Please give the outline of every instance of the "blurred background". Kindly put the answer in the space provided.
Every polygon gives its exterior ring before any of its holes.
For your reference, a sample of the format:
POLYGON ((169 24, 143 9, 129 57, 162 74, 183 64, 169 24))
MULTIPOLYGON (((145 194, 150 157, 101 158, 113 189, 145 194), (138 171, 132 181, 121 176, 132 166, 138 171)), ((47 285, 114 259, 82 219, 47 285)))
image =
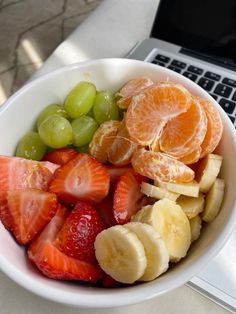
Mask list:
POLYGON ((24 83, 42 64, 59 44, 104 0, 0 0, 0 94, 0 105, 4 102, 8 96, 21 87, 24 83))

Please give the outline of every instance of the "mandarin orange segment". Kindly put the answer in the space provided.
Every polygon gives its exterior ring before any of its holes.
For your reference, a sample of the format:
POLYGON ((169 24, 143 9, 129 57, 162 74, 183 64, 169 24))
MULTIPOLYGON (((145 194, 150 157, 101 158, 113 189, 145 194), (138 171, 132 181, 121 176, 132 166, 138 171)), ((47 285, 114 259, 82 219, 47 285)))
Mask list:
POLYGON ((187 166, 181 162, 165 154, 158 152, 149 151, 142 148, 135 151, 132 158, 132 165, 135 171, 140 174, 154 180, 159 180, 165 182, 189 182, 193 180, 194 176, 194 171, 187 166))
POLYGON ((137 94, 142 90, 152 85, 153 85, 153 81, 149 78, 145 77, 140 77, 138 78, 132 79, 125 84, 116 95, 120 97, 121 97, 117 102, 117 104, 120 108, 125 109, 127 109, 131 101, 132 96, 133 96, 137 94))
POLYGON ((155 140, 150 146, 149 149, 152 151, 156 152, 160 152, 160 147, 159 140, 155 140))
POLYGON ((111 145, 108 151, 108 161, 114 165, 120 166, 129 164, 131 161, 132 156, 137 147, 137 144, 130 140, 130 138, 127 130, 125 125, 125 121, 123 120, 120 125, 119 128, 118 132, 111 145))
POLYGON ((89 145, 89 151, 91 155, 95 157, 98 161, 102 162, 106 162, 108 158, 108 150, 112 143, 118 131, 118 129, 121 123, 120 121, 107 121, 100 125, 100 126, 96 131, 94 135, 92 140, 89 145))
POLYGON ((167 122, 169 120, 184 112, 186 112, 190 105, 191 95, 183 86, 171 83, 161 83, 147 88, 137 95, 132 97, 132 100, 125 117, 126 122, 126 126, 131 137, 134 141, 143 146, 149 146, 160 137, 163 128, 167 122))
POLYGON ((187 165, 190 164, 196 163, 200 158, 201 152, 202 151, 201 147, 199 147, 187 155, 183 157, 178 159, 180 161, 187 165))
POLYGON ((207 131, 204 139, 201 145, 202 150, 200 158, 201 158, 208 154, 213 152, 219 143, 221 139, 223 132, 223 126, 220 114, 219 113, 215 107, 208 101, 200 98, 198 98, 199 101, 201 105, 205 112, 207 119, 207 131))
POLYGON ((183 157, 190 154, 194 150, 200 146, 204 139, 206 133, 207 127, 207 121, 205 113, 197 99, 192 98, 191 105, 187 111, 168 121, 164 129, 159 141, 160 147, 162 151, 174 157, 179 158, 183 157))

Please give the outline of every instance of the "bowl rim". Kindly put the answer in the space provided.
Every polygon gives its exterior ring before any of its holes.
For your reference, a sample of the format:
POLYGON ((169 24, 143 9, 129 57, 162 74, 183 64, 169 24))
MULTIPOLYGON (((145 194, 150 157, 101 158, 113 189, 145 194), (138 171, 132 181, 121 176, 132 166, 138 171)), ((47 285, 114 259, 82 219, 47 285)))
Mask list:
MULTIPOLYGON (((183 270, 181 274, 174 279, 171 288, 166 283, 161 291, 159 285, 153 281, 148 283, 148 285, 139 285, 130 287, 127 289, 121 288, 113 289, 101 288, 95 299, 94 294, 86 294, 86 295, 68 291, 64 291, 60 288, 50 286, 33 278, 28 274, 23 273, 12 264, 0 253, 0 270, 15 282, 29 291, 46 299, 74 307, 89 308, 108 308, 129 305, 139 303, 143 301, 148 300, 173 290, 182 285, 188 281, 202 270, 223 247, 233 231, 236 221, 236 203, 234 203, 232 212, 221 233, 217 235, 216 239, 206 252, 202 253, 201 256, 185 269, 183 270)), ((173 71, 165 68, 142 61, 129 59, 117 58, 104 58, 102 59, 96 59, 68 65, 42 75, 30 81, 10 97, 0 108, 0 115, 22 94, 26 93, 32 86, 36 86, 46 79, 57 75, 62 72, 70 72, 71 70, 101 64, 108 63, 115 64, 113 63, 142 64, 145 62, 145 66, 150 69, 159 67, 162 72, 173 75, 173 71)), ((199 86, 185 77, 178 73, 174 73, 177 79, 184 81, 197 90, 204 92, 206 99, 209 99, 218 109, 223 117, 224 121, 230 129, 230 135, 232 135, 233 143, 236 148, 236 133, 232 123, 225 112, 211 96, 199 86)))

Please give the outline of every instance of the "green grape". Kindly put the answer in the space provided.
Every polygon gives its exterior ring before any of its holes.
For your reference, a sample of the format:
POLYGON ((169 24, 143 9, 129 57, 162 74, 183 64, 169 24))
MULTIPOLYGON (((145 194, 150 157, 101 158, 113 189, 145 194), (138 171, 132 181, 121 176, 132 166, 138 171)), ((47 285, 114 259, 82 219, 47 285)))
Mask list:
POLYGON ((38 117, 37 122, 37 128, 38 130, 41 123, 42 123, 44 119, 53 114, 57 114, 65 118, 68 118, 68 116, 63 106, 56 104, 51 104, 44 108, 41 112, 38 117))
POLYGON ((93 113, 93 108, 91 108, 91 109, 86 115, 92 118, 94 118, 93 113))
POLYGON ((18 143, 16 150, 16 156, 28 159, 37 160, 41 160, 46 152, 47 148, 45 144, 42 141, 38 133, 31 131, 29 132, 28 132, 22 137, 18 143))
POLYGON ((66 119, 56 114, 54 114, 49 116, 40 124, 39 129, 39 133, 40 137, 45 144, 50 147, 55 148, 61 148, 71 144, 73 139, 73 135, 72 128, 70 122, 66 119))
POLYGON ((72 126, 73 134, 73 144, 78 147, 83 146, 89 144, 92 139, 95 132, 98 127, 98 125, 94 119, 88 116, 84 115, 72 121, 71 126, 72 126))
POLYGON ((89 145, 84 145, 86 146, 77 147, 76 150, 81 153, 84 153, 89 154, 89 145))
POLYGON ((65 100, 64 107, 66 111, 71 118, 75 119, 83 115, 88 113, 91 109, 93 105, 96 94, 96 88, 94 84, 88 82, 82 81, 72 89, 72 90, 68 95, 65 100))
POLYGON ((116 107, 115 99, 113 94, 107 91, 102 91, 97 93, 94 104, 93 109, 93 111, 94 117, 98 124, 101 124, 106 121, 115 120, 119 120, 119 113, 117 105, 116 107))

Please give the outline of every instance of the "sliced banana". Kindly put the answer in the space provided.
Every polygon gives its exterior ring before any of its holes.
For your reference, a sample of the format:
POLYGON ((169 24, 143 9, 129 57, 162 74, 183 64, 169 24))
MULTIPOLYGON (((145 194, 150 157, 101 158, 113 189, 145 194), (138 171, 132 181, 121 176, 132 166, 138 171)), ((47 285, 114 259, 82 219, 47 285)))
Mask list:
POLYGON ((151 226, 143 223, 137 222, 131 222, 122 226, 135 233, 138 238, 141 242, 143 244, 147 260, 147 266, 143 275, 139 280, 144 281, 149 281, 155 279, 167 270, 169 265, 169 253, 164 242, 161 238, 159 233, 151 226))
POLYGON ((191 239, 191 233, 189 220, 179 205, 178 205, 173 201, 166 199, 157 201, 153 206, 146 206, 139 211, 136 215, 132 217, 132 221, 138 221, 149 224, 157 231, 159 232, 166 245, 170 255, 170 261, 175 262, 179 261, 183 257, 185 256, 189 248, 191 239))
POLYGON ((177 203, 177 204, 181 206, 182 209, 188 218, 191 219, 196 216, 203 211, 204 207, 204 201, 205 203, 204 197, 202 193, 201 192, 197 198, 193 197, 190 197, 182 195, 178 198, 177 203))
POLYGON ((169 199, 175 201, 179 196, 179 194, 171 192, 170 192, 166 189, 161 188, 145 182, 142 182, 141 187, 141 192, 148 196, 158 199, 168 198, 169 199))
POLYGON ((167 182, 155 181, 154 184, 159 187, 165 189, 166 189, 171 192, 183 195, 194 197, 198 197, 199 193, 199 185, 197 181, 193 180, 193 181, 186 183, 177 183, 167 182))
POLYGON ((191 243, 199 238, 201 230, 202 225, 202 221, 199 215, 198 215, 193 218, 188 221, 190 221, 191 235, 191 243))
POLYGON ((94 244, 95 248, 95 254, 99 264, 102 269, 109 275, 114 279, 120 282, 125 283, 133 283, 142 277, 145 271, 147 265, 147 261, 144 248, 141 242, 135 234, 122 226, 118 225, 109 228, 104 230, 100 233, 97 236, 94 244))
POLYGON ((202 215, 202 219, 207 222, 212 222, 218 214, 220 210, 224 195, 224 191, 225 185, 224 180, 217 178, 208 193, 206 197, 206 203, 205 208, 202 215))
POLYGON ((205 193, 208 192, 211 187, 215 181, 218 175, 219 174, 223 159, 222 156, 215 154, 208 154, 202 161, 197 171, 196 172, 196 179, 199 183, 200 189, 200 191, 205 193))
POLYGON ((153 226, 154 230, 158 231, 157 230, 156 221, 156 216, 155 218, 156 213, 154 209, 153 211, 153 205, 147 205, 143 207, 141 207, 143 208, 136 213, 136 214, 131 217, 131 221, 140 222, 148 224, 152 226, 153 226))

